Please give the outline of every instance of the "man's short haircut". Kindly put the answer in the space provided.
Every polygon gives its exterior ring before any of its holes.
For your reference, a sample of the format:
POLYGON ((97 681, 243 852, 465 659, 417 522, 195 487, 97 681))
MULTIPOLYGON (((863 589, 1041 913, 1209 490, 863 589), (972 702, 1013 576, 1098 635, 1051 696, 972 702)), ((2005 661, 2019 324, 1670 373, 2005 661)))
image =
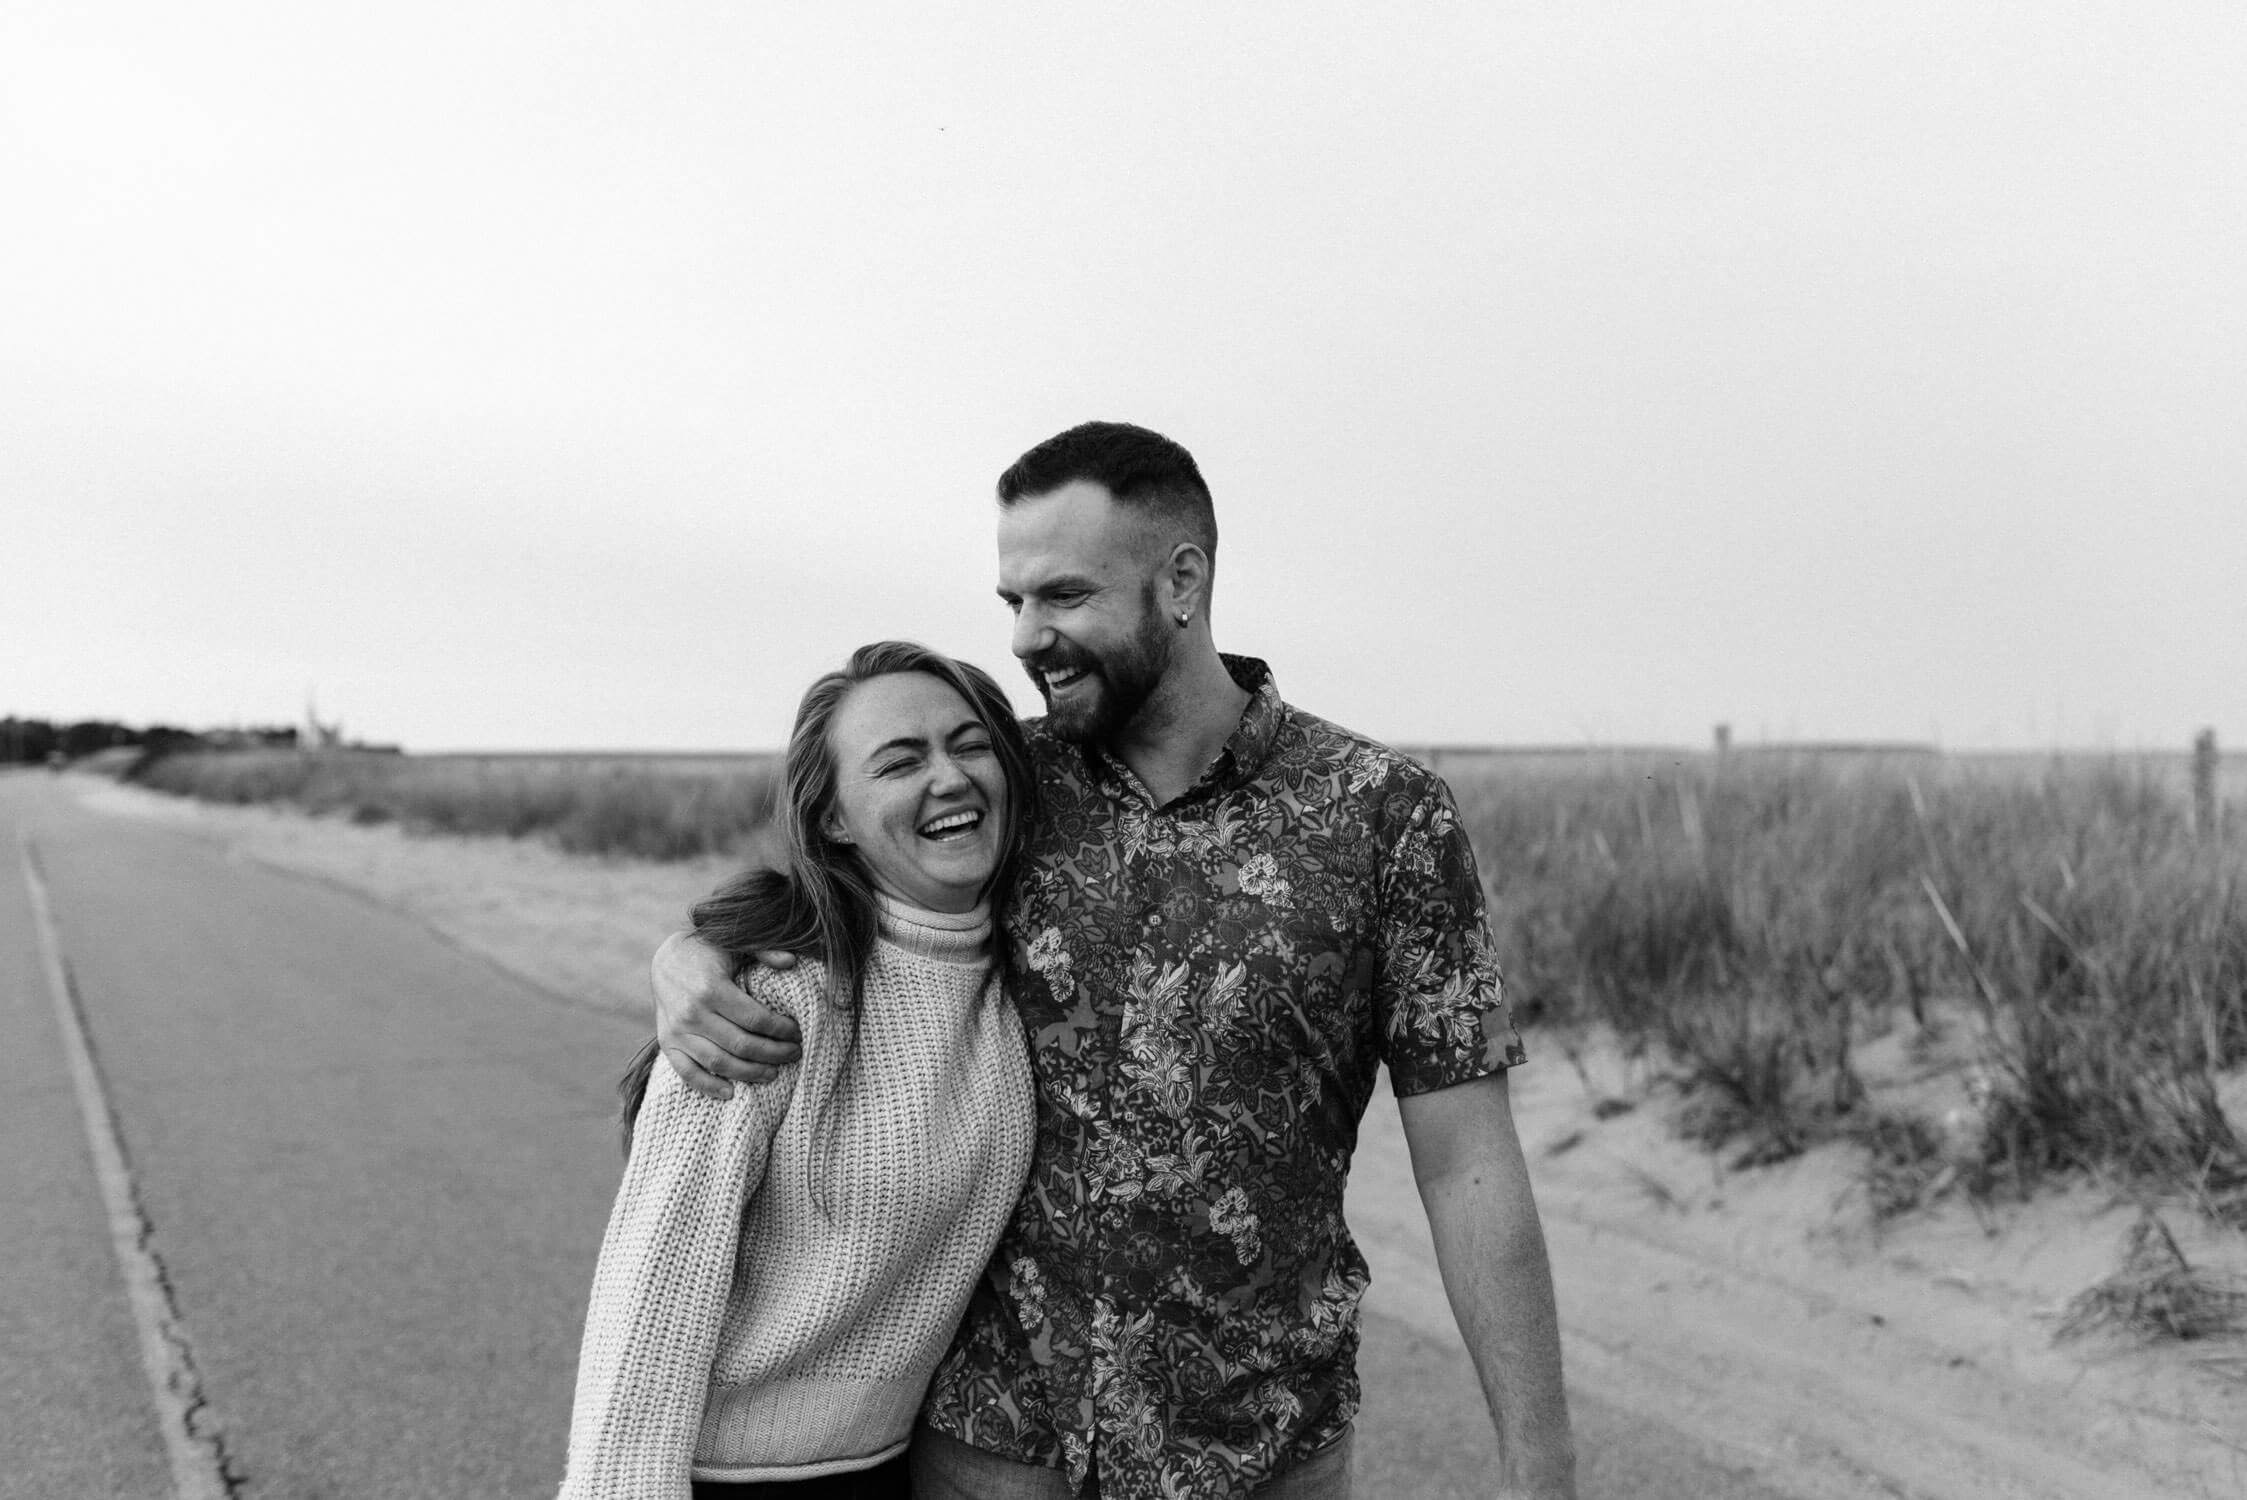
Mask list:
POLYGON ((1191 455, 1183 446, 1151 430, 1128 423, 1094 421, 1075 426, 1032 447, 1001 475, 997 489, 1001 506, 1050 493, 1072 482, 1089 481, 1104 486, 1117 502, 1166 524, 1197 546, 1214 562, 1218 536, 1211 495, 1191 455))

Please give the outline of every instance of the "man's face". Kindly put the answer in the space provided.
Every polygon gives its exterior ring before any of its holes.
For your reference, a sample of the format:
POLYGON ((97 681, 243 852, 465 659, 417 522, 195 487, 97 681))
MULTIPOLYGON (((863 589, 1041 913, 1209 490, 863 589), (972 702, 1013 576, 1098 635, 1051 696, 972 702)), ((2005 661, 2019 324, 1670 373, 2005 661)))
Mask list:
POLYGON ((999 509, 1000 596, 1016 614, 1012 649, 1045 699, 1050 727, 1065 738, 1080 742, 1109 740, 1132 722, 1159 685, 1170 664, 1173 634, 1163 628, 1154 588, 1160 549, 1143 521, 1117 504, 1104 486, 1086 480, 999 509))

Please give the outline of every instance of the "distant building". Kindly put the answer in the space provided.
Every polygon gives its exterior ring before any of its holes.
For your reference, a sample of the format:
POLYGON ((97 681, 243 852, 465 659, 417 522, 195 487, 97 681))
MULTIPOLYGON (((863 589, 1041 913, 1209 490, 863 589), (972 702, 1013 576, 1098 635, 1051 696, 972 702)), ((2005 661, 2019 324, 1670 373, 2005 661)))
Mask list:
POLYGON ((304 722, 297 736, 297 743, 300 748, 319 750, 339 748, 344 744, 343 726, 340 720, 330 723, 324 722, 318 717, 316 703, 312 695, 307 693, 304 722))

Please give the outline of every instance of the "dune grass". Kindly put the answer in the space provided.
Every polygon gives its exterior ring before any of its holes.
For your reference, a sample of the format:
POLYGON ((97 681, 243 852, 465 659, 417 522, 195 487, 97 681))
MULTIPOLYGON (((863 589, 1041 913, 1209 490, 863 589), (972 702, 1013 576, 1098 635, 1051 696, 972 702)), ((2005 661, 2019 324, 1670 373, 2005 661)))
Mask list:
POLYGON ((652 758, 419 757, 348 751, 236 750, 179 753, 151 760, 133 778, 153 788, 221 803, 277 803, 366 823, 396 822, 417 831, 546 838, 567 852, 671 860, 744 850, 772 815, 777 761, 752 757, 671 763, 652 758))
POLYGON ((2247 1062, 2247 841, 2236 832, 2195 836, 2188 799, 2153 765, 2116 761, 1992 769, 1930 756, 1832 760, 1734 755, 1515 771, 1448 772, 1477 845, 1516 1002, 1529 1022, 1596 1022, 1673 1062, 1691 1091, 1686 1128, 1745 1163, 1786 1157, 1817 1140, 1843 1134, 1867 1144, 1892 1205, 1915 1201, 1907 1188, 1942 1136, 1931 1120, 1874 1116, 1852 1053, 1893 1026, 1941 1027, 1930 997, 1969 996, 1983 1061, 1958 1179, 1976 1193, 2027 1192, 2050 1178, 2096 1174, 2189 1196, 2214 1216, 2247 1225, 2247 1147, 2218 1104, 2217 1074, 2247 1062))
MULTIPOLYGON (((1783 756, 1740 752, 1729 756, 1500 757, 1443 766, 1476 845, 1515 1005, 1530 1027, 1602 1024, 1685 1083, 1684 1128, 1740 1165, 1781 1159, 1835 1136, 1861 1143, 1877 1210, 1910 1209, 1938 1178, 1987 1197, 2090 1174, 2190 1198, 2211 1215, 2247 1226, 2247 1146, 2218 1103, 2218 1073, 2247 1064, 2247 840, 2235 815, 2224 832, 2195 834, 2187 792, 2155 763, 2075 760, 1998 764, 1929 755, 1783 756), (1965 1130, 1870 1102, 1856 1049, 1899 1026, 1933 1032, 1968 1025, 1982 1063, 1965 1130)), ((254 750, 173 754, 139 770, 146 785, 221 802, 263 802, 440 832, 540 836, 571 852, 669 859, 744 851, 771 812, 775 762, 735 759, 437 757, 254 750)))

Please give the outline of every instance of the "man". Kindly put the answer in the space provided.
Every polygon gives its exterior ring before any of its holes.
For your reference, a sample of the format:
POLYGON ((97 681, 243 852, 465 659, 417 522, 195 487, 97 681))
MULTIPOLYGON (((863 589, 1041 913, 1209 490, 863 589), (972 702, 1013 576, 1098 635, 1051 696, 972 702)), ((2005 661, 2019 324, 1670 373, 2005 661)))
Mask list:
MULTIPOLYGON (((1137 426, 1090 422, 1027 452, 999 481, 1000 595, 1016 616, 1012 646, 1049 708, 1031 732, 1043 804, 1003 918, 1011 946, 1008 983, 1025 1025, 1040 1093, 1036 1161, 1012 1222, 930 1391, 914 1446, 915 1492, 925 1497, 1346 1496, 1363 1262, 1341 1218, 1346 1170, 1379 1063, 1388 1064, 1444 1281, 1499 1432, 1502 1496, 1572 1497, 1573 1470, 1548 1263, 1508 1100, 1506 1070, 1523 1058, 1500 988, 1471 850, 1444 783, 1403 756, 1283 703, 1263 663, 1218 654, 1208 622, 1217 536, 1209 492, 1185 449, 1137 426)), ((768 1039, 789 1031, 730 985, 717 955, 677 937, 657 957, 655 980, 664 1050, 687 1081, 712 1092, 791 1056, 768 1039)))

